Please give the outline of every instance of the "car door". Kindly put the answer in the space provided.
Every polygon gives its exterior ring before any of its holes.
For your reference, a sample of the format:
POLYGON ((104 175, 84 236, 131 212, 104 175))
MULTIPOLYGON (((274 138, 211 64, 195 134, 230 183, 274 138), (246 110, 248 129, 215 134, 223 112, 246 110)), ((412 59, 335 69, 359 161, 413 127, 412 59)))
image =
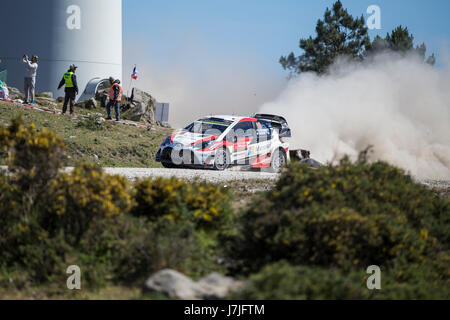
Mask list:
POLYGON ((263 155, 269 153, 271 149, 272 139, 272 129, 270 123, 263 121, 259 121, 255 124, 257 125, 256 135, 257 133, 256 154, 259 155, 263 155))
POLYGON ((248 159, 250 155, 249 152, 251 153, 251 149, 250 146, 256 141, 254 134, 255 130, 254 129, 254 125, 252 121, 244 121, 237 124, 233 129, 233 154, 232 159, 240 164, 244 164, 242 160, 248 159))

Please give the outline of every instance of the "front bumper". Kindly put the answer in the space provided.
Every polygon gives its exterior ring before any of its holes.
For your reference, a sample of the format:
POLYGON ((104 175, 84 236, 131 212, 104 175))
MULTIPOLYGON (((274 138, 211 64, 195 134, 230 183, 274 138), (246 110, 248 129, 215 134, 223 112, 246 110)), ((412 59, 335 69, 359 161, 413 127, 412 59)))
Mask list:
POLYGON ((214 163, 214 158, 215 152, 206 152, 189 148, 184 147, 175 149, 171 144, 167 146, 161 146, 156 155, 155 160, 158 162, 164 162, 182 166, 212 166, 214 163))

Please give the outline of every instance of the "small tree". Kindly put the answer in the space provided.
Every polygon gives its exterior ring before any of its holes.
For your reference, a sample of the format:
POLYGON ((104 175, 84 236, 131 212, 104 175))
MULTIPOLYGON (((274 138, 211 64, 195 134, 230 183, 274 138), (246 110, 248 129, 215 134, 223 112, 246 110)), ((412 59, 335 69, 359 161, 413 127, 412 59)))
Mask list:
POLYGON ((297 58, 292 52, 287 56, 282 56, 279 61, 285 70, 290 70, 292 74, 299 74, 303 72, 312 71, 316 72, 320 74, 324 73, 337 57, 343 55, 358 60, 362 60, 363 54, 370 46, 370 40, 368 34, 368 30, 363 16, 359 18, 353 18, 338 0, 335 2, 331 11, 327 8, 325 12, 323 21, 319 19, 317 23, 316 30, 316 38, 300 39, 300 48, 305 52, 297 58))
POLYGON ((403 27, 400 25, 389 34, 389 32, 384 39, 379 36, 376 36, 372 43, 367 52, 369 55, 382 52, 389 51, 389 50, 395 52, 402 54, 411 53, 417 54, 422 60, 431 65, 435 65, 435 58, 434 53, 425 60, 426 52, 426 46, 424 42, 419 46, 414 47, 414 36, 410 34, 407 27, 403 27))

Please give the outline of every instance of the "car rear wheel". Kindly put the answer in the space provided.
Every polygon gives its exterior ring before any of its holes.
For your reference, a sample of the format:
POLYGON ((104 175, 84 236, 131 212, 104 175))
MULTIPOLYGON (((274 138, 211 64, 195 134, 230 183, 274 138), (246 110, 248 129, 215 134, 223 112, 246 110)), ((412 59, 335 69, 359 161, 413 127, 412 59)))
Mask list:
POLYGON ((214 165, 214 169, 221 171, 222 171, 228 168, 230 164, 230 157, 228 152, 225 148, 222 148, 218 149, 215 155, 214 165))
POLYGON ((276 150, 275 150, 272 156, 271 164, 270 169, 271 172, 277 173, 281 172, 282 169, 285 164, 286 164, 287 160, 286 153, 283 151, 279 149, 278 149, 276 150))

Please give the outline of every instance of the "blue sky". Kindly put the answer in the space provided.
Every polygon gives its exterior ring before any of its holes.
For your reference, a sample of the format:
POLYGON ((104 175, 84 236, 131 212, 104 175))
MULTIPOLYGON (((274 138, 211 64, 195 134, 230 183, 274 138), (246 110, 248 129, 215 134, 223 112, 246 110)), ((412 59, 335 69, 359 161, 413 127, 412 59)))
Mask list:
MULTIPOLYGON (((286 85, 287 72, 282 69, 278 61, 281 56, 291 52, 300 53, 298 46, 299 39, 315 35, 315 27, 318 19, 322 18, 326 7, 331 7, 335 0, 229 0, 225 1, 207 0, 123 0, 124 86, 128 85, 127 74, 131 72, 133 64, 137 64, 140 72, 139 86, 150 91, 161 101, 172 102, 171 107, 179 112, 183 109, 193 109, 195 104, 233 104, 224 98, 228 92, 243 101, 235 105, 252 105, 253 109, 258 105, 276 97, 286 85), (238 91, 244 87, 249 90, 238 91)), ((428 54, 435 53, 440 66, 440 58, 449 47, 450 33, 450 0, 342 0, 343 5, 353 16, 368 15, 366 11, 370 5, 378 5, 381 10, 381 30, 370 30, 371 39, 378 34, 384 36, 398 25, 406 26, 415 37, 416 44, 426 42, 428 54)), ((177 124, 185 118, 175 119, 177 124)), ((204 112, 205 106, 198 113, 204 112)))
MULTIPOLYGON (((298 52, 298 39, 313 35, 317 19, 322 18, 325 7, 330 7, 334 1, 324 0, 305 1, 299 0, 229 0, 225 1, 207 0, 171 0, 162 1, 123 0, 124 45, 127 46, 137 40, 147 44, 148 53, 152 58, 165 63, 165 53, 175 48, 192 33, 207 45, 212 54, 220 52, 229 52, 229 59, 239 59, 242 53, 249 56, 262 63, 268 68, 279 68, 278 61, 279 57, 292 51, 298 52)), ((342 0, 343 4, 353 16, 367 15, 366 11, 368 6, 374 4, 381 8, 381 30, 370 30, 371 38, 378 34, 384 35, 396 26, 401 24, 408 27, 415 37, 417 42, 425 41, 431 51, 439 55, 441 40, 450 39, 450 1, 446 0, 415 1, 409 0, 342 0)), ((125 54, 125 63, 129 62, 125 54)))

